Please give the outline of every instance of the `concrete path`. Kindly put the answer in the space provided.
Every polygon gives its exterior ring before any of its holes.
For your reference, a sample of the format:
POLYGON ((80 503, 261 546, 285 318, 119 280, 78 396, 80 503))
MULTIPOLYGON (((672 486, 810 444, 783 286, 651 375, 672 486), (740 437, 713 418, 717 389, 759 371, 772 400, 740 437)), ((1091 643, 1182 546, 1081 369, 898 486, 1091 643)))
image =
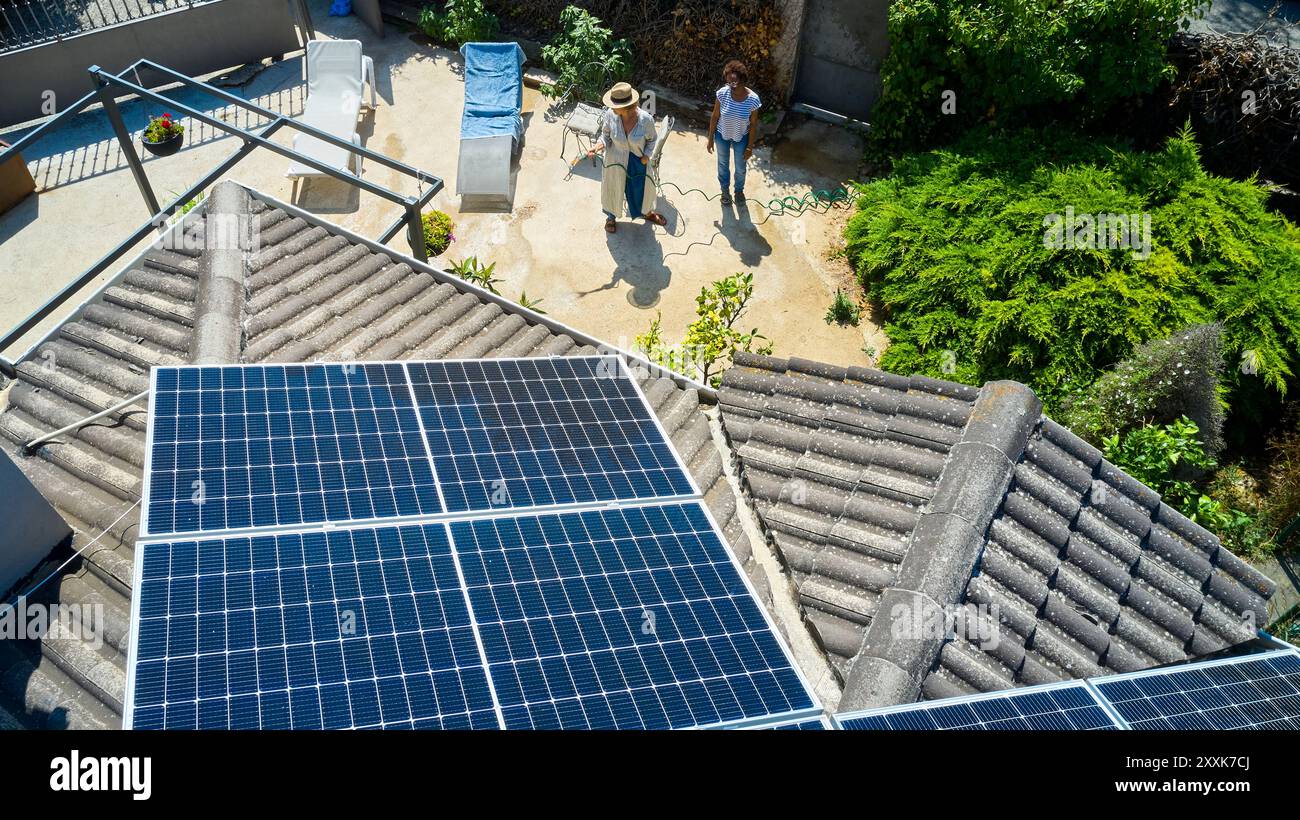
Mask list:
POLYGON ((1257 29, 1274 41, 1288 45, 1293 48, 1300 48, 1300 0, 1216 0, 1204 6, 1204 17, 1190 22, 1190 31, 1211 31, 1219 33, 1247 33, 1257 29), (1269 13, 1274 5, 1278 5, 1278 13, 1274 19, 1269 19, 1269 13))
MULTIPOLYGON (((455 219, 457 241, 438 263, 471 255, 496 262, 501 292, 516 299, 523 292, 550 314, 610 342, 629 347, 660 310, 666 339, 677 343, 695 314, 695 298, 702 286, 736 271, 753 271, 756 294, 743 324, 772 338, 777 356, 797 355, 845 364, 870 362, 862 347, 877 329, 829 326, 823 321, 838 275, 825 257, 838 246, 838 232, 824 229, 843 214, 766 217, 760 203, 773 197, 838 184, 856 173, 862 148, 857 137, 841 129, 812 125, 786 164, 780 147, 760 149, 750 167, 749 209, 726 208, 697 194, 667 193, 660 207, 669 220, 666 229, 623 221, 616 236, 603 232, 595 169, 583 163, 572 176, 560 154, 563 128, 544 97, 529 88, 525 101, 526 143, 517 167, 515 204, 511 213, 462 213, 454 195, 463 89, 460 55, 391 29, 379 40, 356 18, 326 18, 324 2, 313 2, 320 36, 361 39, 376 65, 381 102, 376 112, 364 112, 358 130, 367 147, 443 177, 447 188, 433 203, 455 219)), ((91 112, 35 146, 26 156, 42 192, 0 218, 0 327, 12 327, 149 216, 103 115, 91 112)), ((294 203, 371 238, 400 214, 397 206, 332 179, 302 185, 294 203)), ((185 188, 237 147, 236 139, 190 123, 184 150, 169 158, 147 158, 145 166, 159 199, 185 188)), ((702 132, 678 127, 667 140, 661 176, 681 186, 716 193, 715 158, 705 152, 702 132)), ((276 112, 299 114, 304 100, 300 58, 268 67, 239 92, 276 112)), ((293 186, 282 176, 289 162, 269 151, 256 151, 227 176, 287 201, 293 186)), ((414 181, 375 163, 365 164, 364 178, 408 195, 415 191, 414 181)), ((125 105, 127 126, 138 131, 157 106, 125 105)), ((204 102, 199 106, 250 126, 247 115, 204 102)), ((404 234, 391 247, 406 253, 404 234)), ((289 144, 287 128, 276 140, 289 144)))

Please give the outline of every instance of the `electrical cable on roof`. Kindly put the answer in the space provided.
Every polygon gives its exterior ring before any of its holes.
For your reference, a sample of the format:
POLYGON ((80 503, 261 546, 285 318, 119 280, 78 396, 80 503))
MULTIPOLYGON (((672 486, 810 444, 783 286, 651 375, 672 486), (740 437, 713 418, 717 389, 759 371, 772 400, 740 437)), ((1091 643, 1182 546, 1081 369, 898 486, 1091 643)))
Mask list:
MULTIPOLYGON (((133 510, 141 504, 138 499, 100 533, 77 550, 58 567, 34 586, 25 592, 17 595, 3 605, 10 608, 14 607, 17 601, 23 598, 29 597, 36 592, 51 579, 58 575, 74 560, 80 557, 87 549, 95 544, 133 510)), ((0 615, 4 610, 0 608, 0 615)))

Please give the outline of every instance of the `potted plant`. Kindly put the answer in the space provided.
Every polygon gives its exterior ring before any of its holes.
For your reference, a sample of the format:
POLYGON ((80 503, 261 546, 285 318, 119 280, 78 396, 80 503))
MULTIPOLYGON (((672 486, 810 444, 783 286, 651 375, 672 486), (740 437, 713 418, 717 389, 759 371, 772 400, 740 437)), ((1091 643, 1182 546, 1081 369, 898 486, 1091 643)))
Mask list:
POLYGON ((157 156, 168 156, 177 152, 181 146, 184 131, 184 127, 173 121, 170 112, 151 118, 143 134, 143 143, 147 151, 157 156))

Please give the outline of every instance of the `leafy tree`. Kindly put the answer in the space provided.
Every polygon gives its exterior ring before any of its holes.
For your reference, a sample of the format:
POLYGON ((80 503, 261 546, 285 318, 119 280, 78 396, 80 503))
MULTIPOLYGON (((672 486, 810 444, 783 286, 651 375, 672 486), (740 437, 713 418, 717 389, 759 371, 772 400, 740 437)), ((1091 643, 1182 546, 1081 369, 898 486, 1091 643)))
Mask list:
POLYGON ((755 328, 746 333, 735 328, 753 293, 752 273, 737 273, 702 288, 697 298, 697 319, 688 326, 683 344, 676 348, 666 345, 662 337, 661 314, 657 314, 646 333, 636 337, 635 345, 651 361, 676 372, 716 386, 721 382, 721 371, 730 366, 732 356, 737 350, 770 355, 773 345, 755 328))
POLYGON ((1201 5, 1200 0, 912 0, 890 4, 888 23, 890 51, 882 66, 883 94, 872 115, 872 140, 881 155, 943 142, 984 120, 1013 125, 1060 119, 1097 120, 1125 99, 1152 91, 1173 73, 1167 59, 1167 42, 1186 18, 1201 5))

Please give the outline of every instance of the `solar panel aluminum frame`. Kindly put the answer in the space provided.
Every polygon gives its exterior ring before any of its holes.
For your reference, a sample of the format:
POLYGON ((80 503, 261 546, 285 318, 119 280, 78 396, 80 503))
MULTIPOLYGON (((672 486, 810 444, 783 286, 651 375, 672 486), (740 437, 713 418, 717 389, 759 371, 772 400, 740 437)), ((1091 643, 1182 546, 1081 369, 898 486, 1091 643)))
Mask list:
POLYGON ((722 728, 748 731, 767 730, 800 729, 831 730, 836 728, 826 714, 822 714, 806 717, 783 719, 758 723, 743 722, 737 725, 729 724, 722 728))
POLYGON ((948 706, 1000 699, 1007 697, 1072 688, 1082 688, 1112 722, 1117 730, 1128 728, 1113 710, 1108 702, 1083 679, 1074 679, 1048 684, 960 696, 930 701, 921 701, 831 715, 832 726, 838 730, 846 730, 844 722, 863 718, 916 711, 920 707, 937 708, 948 706))
MULTIPOLYGON (((442 482, 438 475, 416 399, 408 364, 413 362, 445 364, 544 360, 549 359, 593 359, 617 365, 616 377, 625 378, 631 383, 642 407, 667 446, 678 468, 685 477, 691 490, 690 494, 511 508, 517 510, 542 510, 564 512, 617 503, 670 503, 674 500, 704 497, 698 484, 645 396, 640 384, 621 356, 613 354, 587 356, 521 357, 501 357, 488 360, 467 358, 422 360, 318 361, 303 363, 241 363, 203 366, 191 365, 173 366, 169 369, 239 368, 248 369, 270 367, 396 365, 401 366, 412 401, 412 406, 443 509, 442 513, 416 516, 392 516, 331 522, 304 522, 206 530, 188 530, 179 532, 151 533, 148 529, 152 482, 152 455, 154 447, 154 424, 147 424, 141 498, 141 514, 137 541, 149 539, 167 540, 229 537, 252 533, 273 534, 282 530, 289 531, 324 523, 342 524, 360 521, 377 526, 413 521, 439 520, 448 522, 487 515, 506 514, 506 509, 492 511, 472 510, 448 512, 442 497, 442 482)), ((150 369, 148 417, 151 423, 154 415, 159 367, 150 369)))
MULTIPOLYGON (((479 627, 469 596, 456 539, 448 521, 438 516, 406 517, 397 523, 377 524, 371 521, 338 524, 330 522, 307 525, 283 526, 233 535, 209 536, 154 537, 137 541, 138 555, 133 568, 133 590, 140 590, 143 577, 143 544, 179 541, 200 541, 224 538, 373 529, 388 526, 419 526, 434 523, 446 525, 448 540, 476 641, 500 726, 504 728, 501 707, 497 697, 479 627)), ((789 646, 741 565, 708 506, 699 498, 681 498, 665 503, 696 504, 700 508, 749 595, 757 602, 766 627, 773 635, 783 655, 812 701, 808 708, 734 721, 689 728, 710 729, 765 728, 771 724, 806 721, 824 716, 824 708, 789 646)), ((138 652, 140 614, 140 594, 131 596, 131 612, 127 659, 127 672, 123 704, 123 729, 133 729, 136 659, 138 652)), ((586 503, 575 509, 533 508, 505 513, 481 513, 460 516, 459 520, 492 520, 552 514, 606 510, 612 505, 605 503, 586 503)), ((631 504, 623 502, 618 505, 619 509, 659 506, 664 502, 648 502, 631 504)))

